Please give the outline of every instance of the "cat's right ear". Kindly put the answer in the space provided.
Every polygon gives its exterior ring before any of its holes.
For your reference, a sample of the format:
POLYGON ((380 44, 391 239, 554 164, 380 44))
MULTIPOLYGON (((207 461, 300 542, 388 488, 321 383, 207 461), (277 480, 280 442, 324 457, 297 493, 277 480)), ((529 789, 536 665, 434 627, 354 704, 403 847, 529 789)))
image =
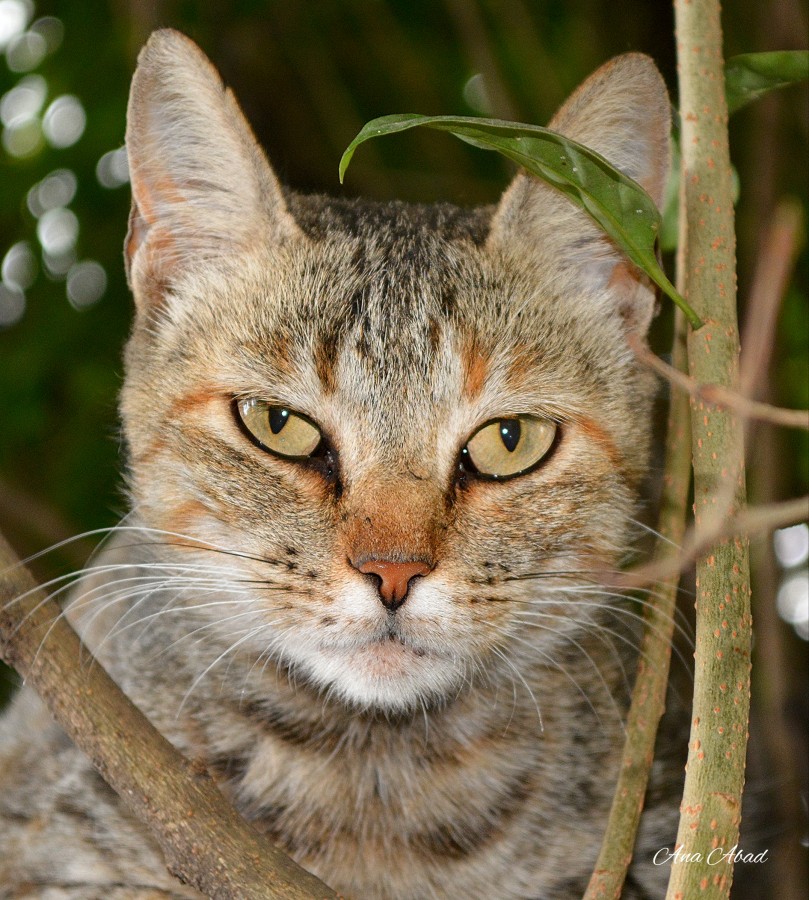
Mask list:
MULTIPOLYGON (((561 191, 521 171, 507 189, 494 216, 489 241, 490 245, 522 254, 557 274, 555 282, 561 295, 580 308, 583 315, 592 315, 594 308, 620 315, 629 330, 645 335, 655 309, 655 292, 649 280, 630 262, 613 242, 579 209, 561 191)), ((595 150, 625 174, 639 182, 661 209, 669 167, 670 106, 666 85, 651 58, 632 52, 608 62, 587 79, 560 109, 548 127, 595 150)))
POLYGON ((259 241, 281 241, 300 233, 285 204, 281 188, 236 101, 206 56, 191 40, 171 29, 154 32, 141 52, 131 86, 127 118, 126 142, 132 191, 132 207, 125 249, 127 277, 139 309, 146 312, 160 306, 173 283, 181 276, 209 260, 219 260, 248 252, 259 241))

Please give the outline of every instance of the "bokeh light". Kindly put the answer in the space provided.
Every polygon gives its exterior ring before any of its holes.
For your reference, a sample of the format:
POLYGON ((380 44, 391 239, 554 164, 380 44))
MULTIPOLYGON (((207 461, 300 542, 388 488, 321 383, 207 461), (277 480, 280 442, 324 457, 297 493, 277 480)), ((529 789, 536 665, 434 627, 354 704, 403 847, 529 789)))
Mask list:
POLYGON ((97 262, 93 260, 86 260, 75 264, 71 267, 67 275, 66 289, 68 299, 72 306, 78 310, 86 309, 99 301, 105 292, 107 285, 107 277, 104 268, 97 262))
POLYGON ((64 34, 64 26, 60 19, 53 16, 44 16, 33 23, 30 28, 30 32, 40 35, 44 39, 48 55, 55 52, 61 44, 64 34))
POLYGON ((29 190, 26 201, 29 210, 35 218, 39 218, 48 210, 69 205, 75 197, 78 184, 76 176, 70 169, 57 169, 48 175, 29 190))
POLYGON ((22 317, 24 313, 26 302, 24 293, 18 287, 0 282, 0 328, 6 328, 17 323, 22 317))
POLYGON ((25 241, 19 241, 9 249, 4 257, 0 266, 0 275, 4 284, 25 291, 33 284, 36 278, 38 268, 36 258, 29 243, 25 241))
POLYGON ((10 42, 24 32, 34 12, 34 6, 32 0, 0 0, 0 51, 4 51, 10 42))
POLYGON ((45 253, 52 257, 60 257, 72 250, 78 237, 79 229, 78 219, 72 211, 63 207, 58 207, 44 212, 37 223, 37 236, 45 253))
POLYGON ((787 576, 780 585, 777 597, 777 605, 780 616, 787 622, 792 625, 798 635, 805 640, 809 640, 809 569, 804 569, 787 576))
POLYGON ((806 564, 809 559, 809 525, 802 523, 793 526, 777 529, 773 535, 773 549, 778 562, 785 571, 778 589, 777 598, 777 610, 782 619, 793 627, 797 635, 804 640, 809 640, 809 569, 806 564))
POLYGON ((48 51, 48 46, 44 36, 34 31, 28 31, 11 39, 6 48, 6 59, 9 70, 16 73, 27 72, 37 67, 45 57, 48 51))
POLYGON ((21 123, 15 127, 3 129, 2 143, 5 150, 11 155, 18 158, 24 158, 37 154, 44 144, 42 130, 38 121, 34 119, 21 123))
POLYGON ((4 126, 12 128, 23 122, 33 119, 38 115, 44 104, 47 94, 47 83, 41 75, 29 75, 20 80, 20 82, 0 99, 0 120, 4 126))
POLYGON ((29 156, 39 151, 43 145, 43 136, 38 117, 47 96, 47 83, 41 75, 31 75, 23 78, 19 83, 0 98, 0 121, 4 126, 2 134, 2 145, 10 155, 20 158, 29 156))
POLYGON ((77 97, 70 95, 65 95, 57 98, 49 105, 44 115, 42 124, 43 130, 48 141, 54 148, 65 148, 73 145, 82 137, 86 124, 86 114, 80 101, 77 97))
POLYGON ((125 146, 103 154, 96 165, 96 176, 99 182, 103 187, 111 189, 116 188, 128 183, 129 179, 128 161, 125 146))
POLYGON ((809 526, 804 523, 776 530, 773 536, 774 550, 779 563, 785 568, 802 565, 809 559, 809 526))
MULTIPOLYGON (((49 86, 44 76, 31 72, 61 45, 64 35, 64 23, 53 15, 36 18, 34 0, 0 0, 0 51, 10 72, 22 76, 0 99, 0 143, 9 155, 21 160, 37 155, 49 145, 56 150, 72 147, 82 136, 87 124, 86 112, 79 98, 71 94, 61 94, 48 103, 49 86)), ((77 245, 80 229, 77 214, 68 207, 76 197, 78 181, 75 171, 58 167, 30 187, 25 195, 25 205, 36 221, 36 234, 41 248, 41 267, 49 280, 66 280, 67 299, 74 308, 83 309, 96 303, 106 290, 107 278, 104 268, 92 259, 77 263, 77 245)), ((20 320, 26 308, 25 292, 34 286, 40 267, 31 241, 19 240, 2 257, 0 327, 7 328, 20 320)), ((103 156, 103 177, 110 187, 127 182, 126 159, 122 164, 117 150, 103 156)))
POLYGON ((53 280, 61 280, 65 278, 70 269, 76 261, 77 256, 74 247, 70 247, 69 249, 61 253, 49 253, 43 250, 42 259, 43 266, 47 276, 53 280))
POLYGON ((476 112, 483 115, 491 115, 493 107, 489 93, 482 73, 477 73, 468 79, 462 90, 462 96, 466 103, 476 112))

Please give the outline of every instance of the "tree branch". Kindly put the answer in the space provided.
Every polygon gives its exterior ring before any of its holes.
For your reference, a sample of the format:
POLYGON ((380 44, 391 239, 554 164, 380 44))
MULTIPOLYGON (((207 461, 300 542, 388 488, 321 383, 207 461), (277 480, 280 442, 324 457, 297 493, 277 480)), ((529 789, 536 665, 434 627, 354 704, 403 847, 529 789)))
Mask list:
POLYGON ((88 653, 54 601, 46 597, 0 535, 0 657, 19 672, 37 691, 63 729, 85 754, 136 817, 150 828, 162 849, 170 872, 207 896, 224 900, 307 900, 337 897, 331 889, 298 865, 247 824, 220 793, 205 768, 184 758, 131 703, 96 661, 91 667, 81 663, 88 653))
POLYGON ((701 384, 684 373, 664 362, 646 347, 635 336, 630 336, 628 342, 638 358, 662 377, 694 398, 703 401, 709 405, 731 410, 742 418, 752 418, 778 425, 809 430, 809 410, 798 410, 786 409, 750 399, 738 392, 718 384, 701 384))
POLYGON ((746 320, 743 328, 739 393, 756 400, 761 395, 761 381, 766 378, 775 341, 777 318, 800 249, 804 239, 802 205, 793 198, 780 200, 764 234, 748 299, 746 320))
POLYGON ((710 531, 700 532, 693 528, 688 530, 679 551, 627 570, 616 575, 605 573, 602 580, 615 590, 629 590, 659 583, 683 571, 717 542, 735 538, 749 538, 770 533, 776 529, 805 521, 809 515, 809 495, 791 500, 753 506, 728 519, 716 518, 710 531))
MULTIPOLYGON (((729 850, 738 842, 748 732, 752 630, 748 542, 745 537, 714 542, 697 561, 697 579, 694 699, 686 775, 677 840, 678 851, 691 861, 672 864, 667 900, 698 896, 705 900, 728 897, 733 877, 732 858, 718 866, 709 865, 710 851, 717 846, 729 850)), ((738 384, 739 344, 736 308, 735 238, 732 182, 728 138, 719 0, 674 0, 682 130, 681 182, 683 187, 685 297, 705 323, 688 336, 689 373, 696 384, 715 384, 730 389, 738 384)), ((741 421, 729 411, 691 397, 691 410, 695 524, 698 542, 713 529, 724 497, 731 517, 735 517, 745 504, 744 442, 741 421)))
MULTIPOLYGON (((627 719, 625 744, 608 823, 597 862, 583 900, 618 900, 630 865, 646 792, 659 722, 663 714, 669 673, 677 593, 680 571, 678 566, 666 576, 667 581, 659 586, 654 603, 643 605, 644 628, 631 704, 627 719)), ((690 432, 688 397, 682 394, 672 395, 668 414, 663 482, 658 523, 657 561, 667 561, 682 541, 686 526, 688 497, 691 478, 690 432)), ((675 314, 675 331, 672 354, 675 365, 686 366, 686 320, 679 308, 675 314)))

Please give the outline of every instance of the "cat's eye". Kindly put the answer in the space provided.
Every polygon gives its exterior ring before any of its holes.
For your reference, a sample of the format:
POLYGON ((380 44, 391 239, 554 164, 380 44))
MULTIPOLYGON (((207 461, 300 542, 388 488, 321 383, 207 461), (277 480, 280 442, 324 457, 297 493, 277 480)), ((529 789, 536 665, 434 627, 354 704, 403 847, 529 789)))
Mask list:
POLYGON ((463 458, 478 475, 495 479, 504 479, 526 473, 540 462, 552 447, 557 431, 556 422, 530 415, 521 415, 488 422, 476 431, 463 449, 463 458))
POLYGON ((266 450, 283 457, 293 459, 304 459, 312 456, 318 449, 322 440, 321 431, 305 417, 284 407, 270 404, 264 401, 251 399, 237 401, 236 407, 239 418, 250 435, 266 450))

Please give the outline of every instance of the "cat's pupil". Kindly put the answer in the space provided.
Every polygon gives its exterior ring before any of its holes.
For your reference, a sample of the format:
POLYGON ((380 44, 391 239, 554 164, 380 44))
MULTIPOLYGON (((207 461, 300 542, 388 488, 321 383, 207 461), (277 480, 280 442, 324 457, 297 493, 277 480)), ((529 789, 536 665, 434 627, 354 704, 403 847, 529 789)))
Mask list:
POLYGON ((521 434, 521 427, 518 419, 513 419, 509 420, 502 420, 499 424, 499 428, 502 441, 504 445, 509 452, 513 452, 519 443, 521 434))
POLYGON ((269 411, 269 422, 271 430, 273 434, 278 434, 286 424, 290 414, 287 409, 276 407, 272 407, 269 411))

